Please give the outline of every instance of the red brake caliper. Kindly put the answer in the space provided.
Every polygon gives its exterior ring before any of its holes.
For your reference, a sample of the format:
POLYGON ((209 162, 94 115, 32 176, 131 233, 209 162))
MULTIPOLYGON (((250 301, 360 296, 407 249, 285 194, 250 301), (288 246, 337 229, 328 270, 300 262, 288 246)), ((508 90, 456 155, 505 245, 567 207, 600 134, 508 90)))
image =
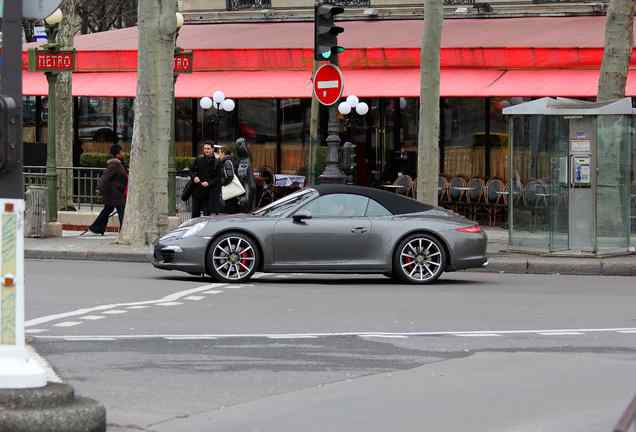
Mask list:
POLYGON ((241 264, 245 266, 247 268, 249 268, 249 259, 247 259, 252 257, 251 250, 245 251, 245 250, 240 253, 241 259, 241 264))

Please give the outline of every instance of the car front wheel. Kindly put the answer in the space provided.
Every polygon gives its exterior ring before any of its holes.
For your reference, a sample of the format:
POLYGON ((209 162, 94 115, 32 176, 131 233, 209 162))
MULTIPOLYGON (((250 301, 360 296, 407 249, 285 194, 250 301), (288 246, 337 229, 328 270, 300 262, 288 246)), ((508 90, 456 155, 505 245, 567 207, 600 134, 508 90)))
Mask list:
POLYGON ((409 283, 425 284, 432 283, 440 277, 444 270, 446 262, 446 258, 445 251, 439 240, 432 236, 425 234, 414 234, 403 240, 397 247, 393 261, 394 273, 402 280, 409 283))
POLYGON ((239 233, 227 233, 214 240, 207 252, 207 265, 210 275, 221 282, 232 283, 244 282, 252 277, 258 267, 260 256, 259 251, 255 243, 251 238, 239 233))

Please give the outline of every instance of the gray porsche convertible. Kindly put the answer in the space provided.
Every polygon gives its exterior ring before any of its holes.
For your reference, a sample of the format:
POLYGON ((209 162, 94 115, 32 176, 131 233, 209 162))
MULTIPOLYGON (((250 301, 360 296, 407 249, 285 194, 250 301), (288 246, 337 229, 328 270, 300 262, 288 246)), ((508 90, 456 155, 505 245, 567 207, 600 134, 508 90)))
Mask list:
POLYGON ((487 237, 476 223, 445 209, 431 207, 420 202, 388 191, 348 185, 319 185, 296 192, 250 214, 213 216, 192 219, 162 237, 154 247, 153 265, 161 269, 182 271, 198 275, 207 274, 222 282, 245 282, 256 272, 277 273, 290 272, 321 273, 375 273, 388 275, 409 283, 426 284, 437 280, 442 273, 487 265, 486 247, 487 237))

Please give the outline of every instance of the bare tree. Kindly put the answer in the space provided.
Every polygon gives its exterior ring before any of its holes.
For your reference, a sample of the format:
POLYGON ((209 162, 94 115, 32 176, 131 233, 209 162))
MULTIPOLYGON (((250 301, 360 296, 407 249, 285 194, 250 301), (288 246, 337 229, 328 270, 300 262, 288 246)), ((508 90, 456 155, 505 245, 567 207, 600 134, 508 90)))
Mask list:
POLYGON ((172 64, 175 45, 177 0, 144 0, 138 3, 138 34, 139 34, 136 105, 130 164, 130 175, 128 199, 123 226, 120 235, 120 242, 136 246, 142 246, 153 243, 167 226, 168 201, 167 196, 167 171, 173 88, 173 73, 172 64))
MULTIPOLYGON (((55 90, 56 94, 56 114, 55 123, 57 166, 69 168, 73 166, 73 110, 72 87, 72 73, 68 72, 59 73, 55 90)), ((79 32, 81 22, 79 14, 79 6, 82 0, 64 0, 60 6, 64 15, 56 41, 61 47, 72 48, 74 36, 79 32)), ((73 174, 71 169, 58 171, 58 206, 62 209, 73 209, 73 174)))
POLYGON ((123 28, 136 25, 137 21, 137 6, 138 0, 83 0, 80 5, 80 14, 82 18, 81 27, 82 34, 95 33, 110 30, 116 28, 123 28))
POLYGON ((605 31, 605 47, 598 87, 597 101, 606 101, 625 97, 625 92, 628 69, 632 53, 633 43, 633 25, 634 5, 633 0, 610 0, 608 6, 605 31))
POLYGON ((439 107, 440 85, 440 57, 441 37, 443 22, 443 9, 442 0, 424 0, 424 30, 422 38, 420 61, 420 98, 418 144, 417 187, 417 199, 430 205, 437 206, 438 202, 437 188, 439 172, 439 107))

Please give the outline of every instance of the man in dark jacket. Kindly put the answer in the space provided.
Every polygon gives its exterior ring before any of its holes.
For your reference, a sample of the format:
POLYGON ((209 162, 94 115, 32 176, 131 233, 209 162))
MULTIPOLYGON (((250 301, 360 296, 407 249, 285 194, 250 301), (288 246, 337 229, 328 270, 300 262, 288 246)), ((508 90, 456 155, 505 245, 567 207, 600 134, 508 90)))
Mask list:
POLYGON ((193 163, 191 170, 191 174, 194 187, 192 194, 192 218, 200 217, 202 211, 207 217, 213 210, 213 192, 217 187, 219 181, 217 173, 217 161, 213 154, 212 144, 207 142, 203 144, 203 155, 199 156, 193 163))
POLYGON ((120 226, 123 224, 124 211, 126 198, 126 193, 128 181, 128 175, 123 164, 124 157, 122 152, 122 148, 119 144, 114 144, 110 151, 112 158, 107 161, 106 169, 103 173, 98 183, 98 187, 103 197, 104 207, 92 225, 82 235, 89 232, 100 235, 104 235, 108 223, 109 217, 113 210, 117 210, 120 226))

